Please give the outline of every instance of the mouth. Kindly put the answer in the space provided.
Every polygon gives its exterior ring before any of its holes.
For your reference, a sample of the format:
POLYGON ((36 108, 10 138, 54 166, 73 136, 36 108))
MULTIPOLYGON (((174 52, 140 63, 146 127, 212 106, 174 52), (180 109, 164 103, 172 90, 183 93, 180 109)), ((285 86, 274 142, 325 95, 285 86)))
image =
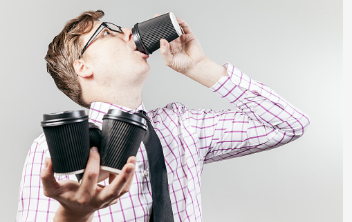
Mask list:
POLYGON ((149 58, 149 55, 148 55, 137 50, 137 48, 135 48, 135 52, 139 53, 140 55, 141 56, 146 59, 149 58))

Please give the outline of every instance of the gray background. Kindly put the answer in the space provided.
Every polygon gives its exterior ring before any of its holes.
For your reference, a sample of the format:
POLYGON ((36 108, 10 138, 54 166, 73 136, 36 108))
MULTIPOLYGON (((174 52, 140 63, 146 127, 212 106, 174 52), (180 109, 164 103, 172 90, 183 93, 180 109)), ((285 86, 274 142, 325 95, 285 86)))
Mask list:
MULTIPOLYGON (((42 131, 40 124, 43 113, 81 109, 57 89, 52 79, 46 72, 44 57, 49 43, 61 30, 66 22, 86 10, 103 9, 107 15, 102 19, 130 28, 136 23, 150 18, 156 13, 162 14, 169 11, 187 21, 199 40, 207 56, 220 64, 230 62, 251 77, 268 85, 287 100, 310 116, 312 123, 305 135, 295 142, 273 150, 221 162, 206 165, 203 173, 202 186, 203 221, 276 222, 335 222, 342 221, 342 109, 341 89, 342 79, 342 1, 332 0, 283 0, 193 1, 187 0, 173 1, 48 1, 1 1, 1 34, 0 38, 1 84, 1 146, 0 221, 14 221, 17 209, 19 184, 24 161, 31 143, 42 131)), ((147 109, 153 109, 171 102, 182 102, 190 108, 211 108, 217 110, 232 108, 229 104, 205 87, 164 66, 159 50, 148 59, 152 71, 143 91, 143 99, 147 109)))

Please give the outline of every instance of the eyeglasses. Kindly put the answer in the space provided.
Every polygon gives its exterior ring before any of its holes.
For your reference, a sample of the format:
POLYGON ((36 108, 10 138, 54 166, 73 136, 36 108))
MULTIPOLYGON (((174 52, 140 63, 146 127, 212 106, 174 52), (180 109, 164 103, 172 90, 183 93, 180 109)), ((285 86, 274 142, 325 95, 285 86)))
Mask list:
POLYGON ((79 59, 80 59, 87 48, 92 42, 100 33, 100 32, 106 28, 107 28, 112 31, 116 32, 123 33, 123 32, 120 26, 118 26, 112 23, 106 22, 102 22, 101 24, 94 33, 88 41, 81 52, 79 59))

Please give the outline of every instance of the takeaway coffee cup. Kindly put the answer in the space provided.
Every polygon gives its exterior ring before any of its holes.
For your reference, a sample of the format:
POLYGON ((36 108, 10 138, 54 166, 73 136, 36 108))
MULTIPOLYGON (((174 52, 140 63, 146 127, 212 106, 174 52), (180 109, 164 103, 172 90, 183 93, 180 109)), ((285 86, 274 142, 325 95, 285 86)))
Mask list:
POLYGON ((110 109, 107 114, 103 116, 103 120, 102 135, 100 147, 101 169, 108 171, 112 173, 119 174, 121 170, 126 163, 128 158, 137 154, 138 149, 147 129, 147 120, 139 115, 130 113, 115 109, 110 109))
POLYGON ((89 138, 88 116, 86 115, 84 110, 80 110, 76 111, 67 111, 43 115, 43 121, 41 122, 48 146, 52 161, 53 167, 53 171, 58 175, 80 174, 84 172, 89 156, 90 147, 89 138))
POLYGON ((172 12, 167 13, 140 23, 136 23, 132 29, 133 38, 137 48, 137 50, 148 55, 153 53, 155 51, 160 48, 160 39, 165 39, 170 42, 182 35, 181 27, 179 25, 175 16, 172 12))

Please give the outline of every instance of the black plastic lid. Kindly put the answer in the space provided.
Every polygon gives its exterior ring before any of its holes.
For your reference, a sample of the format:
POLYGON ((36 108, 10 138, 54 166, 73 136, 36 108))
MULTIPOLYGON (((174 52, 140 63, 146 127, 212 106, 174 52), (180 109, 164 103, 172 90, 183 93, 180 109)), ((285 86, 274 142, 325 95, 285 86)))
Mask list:
POLYGON ((107 114, 103 116, 103 120, 106 119, 113 119, 125 122, 136 125, 144 129, 145 131, 147 128, 147 120, 144 118, 136 114, 132 114, 118 109, 110 109, 107 114))
POLYGON ((84 110, 78 110, 74 111, 66 111, 54 113, 46 114, 43 115, 43 120, 41 123, 42 127, 47 127, 73 123, 80 122, 87 120, 88 120, 88 116, 86 114, 84 110))
POLYGON ((137 47, 137 50, 143 53, 148 55, 151 54, 147 49, 143 43, 143 42, 140 36, 138 26, 139 23, 136 23, 132 29, 132 33, 136 47, 137 47))

